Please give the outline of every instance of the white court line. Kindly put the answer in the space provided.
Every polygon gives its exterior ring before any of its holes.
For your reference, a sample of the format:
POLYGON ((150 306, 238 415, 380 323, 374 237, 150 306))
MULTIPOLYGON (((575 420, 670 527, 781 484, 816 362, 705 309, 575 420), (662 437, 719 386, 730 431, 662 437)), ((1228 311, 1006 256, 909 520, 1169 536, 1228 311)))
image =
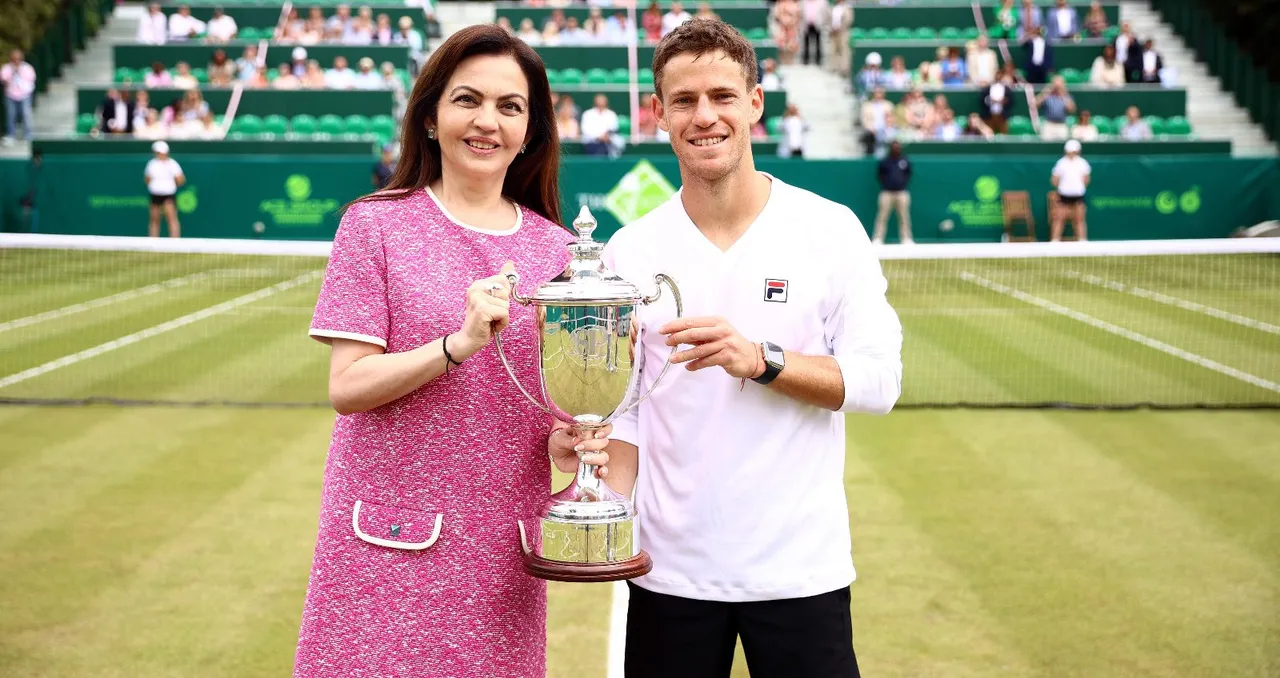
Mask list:
POLYGON ((212 306, 134 333, 5 377, 0 380, 0 388, 4 388, 42 375, 60 368, 74 364, 193 323, 198 321, 262 299, 318 278, 322 275, 323 271, 313 271, 294 278, 212 306))
POLYGON ((74 304, 32 315, 0 323, 0 332, 11 330, 97 308, 182 286, 194 281, 208 277, 211 272, 203 272, 175 278, 165 281, 74 304))
POLYGON ((1274 392, 1280 393, 1280 383, 1273 382, 1225 365, 1154 339, 1044 299, 964 271, 960 273, 960 277, 969 282, 1006 295, 1027 303, 1082 322, 1090 326, 1116 335, 1203 367, 1274 392))
POLYGON ((967 308, 960 307, 956 308, 934 308, 930 309, 908 308, 896 309, 899 316, 941 316, 948 317, 1015 316, 1041 315, 1046 311, 1034 309, 1014 308, 999 308, 985 307, 967 308))
POLYGON ((1067 270, 1066 276, 1094 285, 1198 313, 1268 333, 1280 335, 1280 326, 1275 325, 1190 301, 1118 282, 1104 279, 1097 276, 1067 270))
POLYGON ((625 581, 615 581, 612 587, 612 599, 610 617, 610 628, 608 642, 607 667, 607 678, 624 678, 624 666, 627 611, 629 598, 629 590, 625 581))

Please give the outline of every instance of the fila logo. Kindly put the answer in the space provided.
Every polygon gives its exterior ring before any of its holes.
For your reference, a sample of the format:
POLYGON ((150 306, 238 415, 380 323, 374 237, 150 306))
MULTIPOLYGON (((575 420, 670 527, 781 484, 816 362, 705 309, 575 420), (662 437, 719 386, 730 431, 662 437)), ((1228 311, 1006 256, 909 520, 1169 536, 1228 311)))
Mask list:
POLYGON ((766 279, 766 283, 764 295, 764 300, 770 302, 786 303, 787 299, 788 281, 784 280, 770 279, 766 279))

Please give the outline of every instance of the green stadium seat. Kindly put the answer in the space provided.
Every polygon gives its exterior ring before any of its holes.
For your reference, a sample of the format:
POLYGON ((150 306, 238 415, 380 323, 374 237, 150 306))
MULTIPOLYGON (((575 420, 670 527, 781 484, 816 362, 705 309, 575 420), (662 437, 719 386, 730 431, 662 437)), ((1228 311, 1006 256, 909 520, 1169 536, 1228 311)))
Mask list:
POLYGON ((1192 131, 1191 127, 1187 119, 1183 116, 1172 116, 1165 120, 1165 128, 1166 134, 1177 136, 1189 136, 1192 131))
POLYGON ((589 85, 600 85, 609 84, 610 80, 608 71, 602 68, 592 68, 587 70, 586 75, 586 83, 589 85))
POLYGON ((574 68, 565 68, 560 71, 561 84, 571 86, 578 86, 585 83, 585 77, 581 70, 574 68))
POLYGON ((943 27, 939 32, 939 37, 945 41, 956 42, 962 40, 959 28, 947 26, 949 27, 943 27))
POLYGON ((766 129, 770 137, 776 137, 781 135, 782 123, 782 116, 774 116, 776 117, 771 117, 766 120, 766 129))
POLYGON ((96 117, 91 113, 83 113, 78 115, 76 123, 76 132, 79 134, 88 134, 93 128, 96 123, 96 117))
POLYGON ((937 32, 931 27, 918 27, 913 34, 913 39, 920 40, 935 40, 938 36, 937 32))
POLYGON ((133 69, 126 67, 120 67, 115 69, 114 76, 114 81, 118 83, 126 81, 136 81, 140 79, 135 77, 135 72, 133 69))
POLYGON ((1103 38, 1112 43, 1120 33, 1120 26, 1110 26, 1103 30, 1103 38))
POLYGON ((890 39, 895 40, 911 40, 913 37, 913 33, 912 29, 904 27, 894 28, 890 33, 890 39))
POLYGON ((1033 135, 1036 134, 1029 118, 1022 116, 1011 116, 1008 121, 1008 134, 1017 136, 1020 135, 1033 135))
POLYGON ((243 114, 235 117, 232 123, 231 131, 238 132, 247 136, 260 134, 263 130, 263 123, 262 119, 255 115, 249 114, 243 114))
MULTIPOLYGON (((245 27, 240 27, 238 31, 237 37, 242 40, 250 41, 254 41, 262 39, 262 34, 257 27, 247 26, 245 27)), ((270 35, 270 31, 266 34, 270 35)))
POLYGON ((267 133, 282 136, 288 133, 288 120, 283 115, 273 114, 263 117, 263 131, 267 133))
POLYGON ((1074 127, 1077 122, 1077 117, 1073 115, 1068 115, 1065 119, 1065 123, 1069 128, 1074 127))
POLYGON ((301 135, 312 135, 317 131, 318 127, 317 121, 313 116, 305 114, 300 114, 293 117, 291 122, 291 126, 293 133, 301 135))
POLYGON ((769 33, 767 28, 759 27, 748 29, 745 34, 748 39, 755 42, 764 41, 769 40, 769 33))
POLYGON ((1158 136, 1164 135, 1168 133, 1165 121, 1162 117, 1153 115, 1151 116, 1144 116, 1144 119, 1151 129, 1153 135, 1158 136))
POLYGON ((1092 118, 1092 122, 1097 129, 1100 135, 1111 135, 1115 132, 1111 120, 1104 116, 1097 116, 1092 118))
POLYGON ((654 75, 652 69, 648 68, 642 68, 638 70, 638 85, 647 85, 652 86, 654 81, 654 75))
POLYGON ((890 39, 890 33, 888 29, 881 27, 876 27, 867 32, 866 37, 869 40, 874 40, 878 41, 890 39))
POLYGON ((389 138, 395 135, 395 123, 391 116, 387 115, 378 115, 372 117, 369 122, 369 128, 372 133, 389 138))
POLYGON ((327 114, 322 116, 319 120, 319 132, 324 134, 333 135, 340 135, 346 131, 345 121, 339 116, 331 114, 327 114))
POLYGON ((861 40, 866 38, 866 30, 860 27, 853 27, 850 31, 850 42, 852 43, 856 41, 861 40))
POLYGON ((370 133, 370 122, 367 116, 357 114, 353 114, 346 117, 345 122, 345 129, 347 133, 362 134, 370 133))
POLYGON ((970 26, 963 29, 962 34, 962 38, 967 41, 976 40, 981 34, 980 30, 975 26, 970 26))
POLYGON ((1063 68, 1057 73, 1062 76, 1068 85, 1077 84, 1081 83, 1081 73, 1079 70, 1072 68, 1063 68))
POLYGON ((630 73, 628 68, 615 68, 609 72, 609 84, 622 85, 628 84, 630 80, 630 73))
POLYGON ((549 84, 551 85, 553 89, 558 85, 562 84, 561 74, 559 70, 550 68, 546 68, 546 72, 549 84))
POLYGON ((200 67, 190 69, 192 75, 199 84, 208 84, 208 78, 207 69, 200 67))
POLYGON ((618 122, 618 133, 623 136, 629 136, 631 131, 631 120, 629 116, 623 115, 617 116, 618 122))

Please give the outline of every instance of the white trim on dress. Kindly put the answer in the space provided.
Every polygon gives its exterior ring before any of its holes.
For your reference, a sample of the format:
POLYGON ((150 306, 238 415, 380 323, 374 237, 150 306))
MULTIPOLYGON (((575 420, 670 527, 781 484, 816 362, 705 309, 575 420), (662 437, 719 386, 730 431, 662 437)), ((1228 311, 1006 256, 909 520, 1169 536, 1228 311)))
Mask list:
POLYGON ((456 225, 471 231, 494 236, 507 236, 515 234, 521 227, 523 223, 523 209, 518 205, 511 203, 516 212, 516 221, 513 227, 503 230, 486 229, 468 225, 453 216, 429 187, 425 187, 425 192, 441 211, 447 219, 456 225))
POLYGON ((441 533, 443 514, 437 513, 433 533, 425 542, 403 542, 384 539, 368 535, 359 527, 358 518, 362 502, 356 499, 352 513, 352 521, 353 529, 358 538, 369 543, 394 549, 409 550, 425 550, 435 543, 441 533))

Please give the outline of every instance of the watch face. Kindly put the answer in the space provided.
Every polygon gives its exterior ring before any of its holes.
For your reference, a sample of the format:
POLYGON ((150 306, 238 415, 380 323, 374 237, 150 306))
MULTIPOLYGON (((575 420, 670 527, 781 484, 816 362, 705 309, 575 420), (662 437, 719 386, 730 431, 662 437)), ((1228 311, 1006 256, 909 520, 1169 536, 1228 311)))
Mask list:
POLYGON ((781 368, 784 362, 784 352, 780 347, 773 343, 765 342, 765 361, 776 367, 781 368))

